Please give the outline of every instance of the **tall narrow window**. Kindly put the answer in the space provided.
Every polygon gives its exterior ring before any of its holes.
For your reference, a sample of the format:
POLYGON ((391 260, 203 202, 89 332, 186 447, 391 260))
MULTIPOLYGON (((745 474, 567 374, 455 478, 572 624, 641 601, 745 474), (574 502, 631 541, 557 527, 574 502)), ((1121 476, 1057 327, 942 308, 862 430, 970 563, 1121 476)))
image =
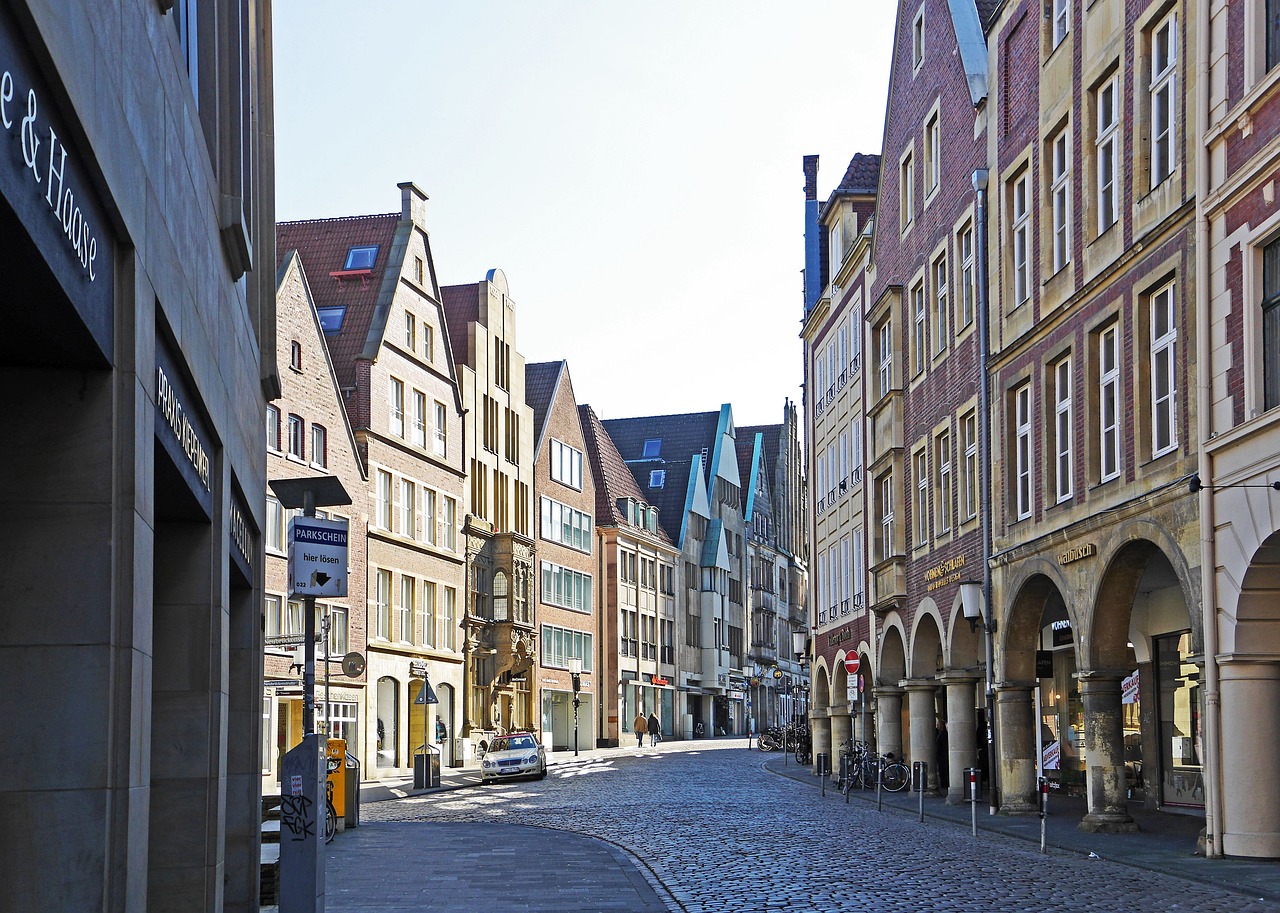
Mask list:
POLYGON ((940 131, 939 114, 935 112, 925 125, 926 144, 925 149, 925 176, 927 183, 927 196, 938 188, 940 181, 940 131))
POLYGON ((952 467, 951 436, 947 430, 937 436, 935 462, 938 473, 938 498, 936 527, 940 536, 950 532, 952 527, 952 467))
POLYGON ((390 570, 380 569, 376 571, 375 584, 375 600, 376 636, 387 640, 391 640, 391 624, 392 620, 391 597, 392 574, 390 570))
POLYGON ((1055 438, 1055 465, 1056 501, 1060 503, 1071 498, 1073 489, 1072 482, 1073 451, 1072 434, 1073 413, 1072 404, 1072 371, 1070 358, 1064 358, 1053 367, 1055 418, 1054 430, 1055 438))
POLYGON ((1050 142, 1051 170, 1051 191, 1053 228, 1052 249, 1053 273, 1059 272, 1071 259, 1070 229, 1071 223, 1070 198, 1070 152, 1068 131, 1065 126, 1050 142))
MULTIPOLYGON (((1265 246, 1263 250, 1263 292, 1261 305, 1262 317, 1263 406, 1267 410, 1280 405, 1280 238, 1265 246)), ((1280 20, 1280 12, 1269 3, 1268 11, 1272 21, 1280 20)), ((1280 6, 1280 0, 1276 0, 1276 6, 1280 6)))
POLYGON ((401 575, 400 600, 396 611, 399 640, 406 642, 413 642, 413 614, 415 603, 415 579, 407 575, 401 575))
POLYGON ((1053 39, 1052 43, 1055 48, 1064 40, 1069 31, 1070 21, 1070 0, 1053 0, 1052 14, 1053 20, 1052 25, 1053 39))
POLYGON ((417 342, 416 319, 413 313, 405 311, 405 346, 411 351, 415 351, 417 342))
POLYGON ((838 218, 831 225, 829 229, 829 262, 830 280, 833 284, 842 264, 844 244, 842 234, 843 224, 838 218))
POLYGON ((959 249, 961 265, 960 328, 964 328, 971 324, 974 318, 974 307, 976 295, 974 248, 974 237, 972 225, 967 224, 959 233, 959 249))
POLYGON ((977 512, 979 477, 977 456, 978 450, 976 412, 969 412, 962 418, 962 426, 964 454, 963 505, 963 520, 968 521, 975 517, 977 512))
POLYGON ((393 377, 390 381, 389 396, 389 411, 390 433, 400 438, 404 438, 404 383, 393 377))
POLYGON ((940 257, 934 262, 932 270, 933 276, 934 304, 933 313, 934 349, 935 353, 940 353, 948 346, 949 338, 947 263, 945 255, 940 257))
POLYGON ((426 445, 426 395, 421 391, 413 390, 413 410, 412 443, 417 447, 425 449, 426 445))
POLYGON ((312 424, 312 439, 311 458, 313 463, 322 468, 327 468, 327 432, 324 426, 312 424))
POLYGON ((266 408, 265 426, 267 447, 271 450, 280 451, 280 410, 276 406, 268 404, 266 408))
POLYGON ((912 348, 913 364, 913 375, 920 375, 924 370, 927 356, 925 319, 926 313, 924 282, 913 287, 911 293, 913 316, 913 344, 912 348))
POLYGON ((880 560, 886 560, 894 555, 894 542, 893 537, 894 515, 893 486, 892 474, 888 473, 880 481, 880 517, 879 556, 880 560))
POLYGON ((1176 145, 1174 141, 1174 126, 1176 114, 1176 95, 1177 33, 1175 16, 1170 15, 1155 28, 1151 35, 1151 78, 1150 93, 1151 115, 1151 187, 1155 187, 1171 174, 1176 162, 1176 145))
POLYGON ((900 172, 900 186, 901 228, 904 232, 911 226, 914 216, 914 179, 913 156, 909 153, 902 161, 900 172))
POLYGON ((407 480, 401 480, 401 495, 399 507, 400 517, 399 530, 402 535, 411 538, 415 538, 417 525, 416 510, 417 495, 415 483, 407 480))
POLYGON ((1119 196, 1117 182, 1119 163, 1118 99, 1119 95, 1118 76, 1113 76, 1095 92, 1095 102, 1097 119, 1096 150, 1097 204, 1098 234, 1102 234, 1119 220, 1119 196))
POLYGON ((424 486, 422 493, 422 519, 423 541, 435 546, 438 542, 437 519, 437 509, 436 492, 424 486))
POLYGON ((444 587, 440 614, 441 618, 441 630, 440 645, 441 649, 456 650, 456 637, 457 623, 456 616, 457 592, 454 587, 444 587))
POLYGON ((886 321, 878 328, 879 347, 878 370, 879 396, 883 397, 890 392, 892 383, 892 370, 893 350, 891 326, 891 321, 886 321))
POLYGON ((1152 422, 1152 456, 1159 456, 1175 448, 1177 444, 1176 423, 1176 364, 1175 353, 1177 337, 1174 284, 1170 283, 1157 290, 1151 297, 1151 368, 1152 422))
POLYGON ((300 459, 305 459, 304 423, 300 416, 290 414, 288 418, 289 454, 300 459))
POLYGON ((923 5, 914 20, 912 34, 912 56, 914 69, 920 68, 923 62, 924 44, 925 38, 924 13, 923 5))
POLYGON ((919 548, 927 544, 929 532, 928 506, 929 496, 928 458, 926 450, 920 450, 915 457, 915 472, 916 492, 914 525, 915 537, 914 547, 919 548))
POLYGON ((421 612, 419 624, 419 642, 422 646, 435 648, 437 641, 437 584, 432 581, 424 581, 422 591, 421 612))
POLYGON ((1019 520, 1030 517, 1032 512, 1032 474, 1033 458, 1031 408, 1031 385, 1027 383, 1018 388, 1014 393, 1015 451, 1014 503, 1016 516, 1019 520))
POLYGON ((435 402, 435 411, 433 450, 437 455, 445 456, 447 451, 447 412, 444 403, 435 402))
POLYGON ((386 530, 390 530, 392 525, 391 508, 392 478, 389 472, 382 470, 376 470, 377 482, 375 513, 375 523, 377 527, 386 530))
POLYGON ((1029 301, 1031 287, 1030 238, 1031 227, 1030 220, 1029 179, 1025 172, 1013 180, 1011 190, 1011 213, 1014 292, 1014 307, 1029 301))
POLYGON ((1100 473, 1101 481, 1105 482, 1120 475, 1120 438, 1119 419, 1120 397, 1119 344, 1118 326, 1114 324, 1101 331, 1099 338, 1099 375, 1100 473))

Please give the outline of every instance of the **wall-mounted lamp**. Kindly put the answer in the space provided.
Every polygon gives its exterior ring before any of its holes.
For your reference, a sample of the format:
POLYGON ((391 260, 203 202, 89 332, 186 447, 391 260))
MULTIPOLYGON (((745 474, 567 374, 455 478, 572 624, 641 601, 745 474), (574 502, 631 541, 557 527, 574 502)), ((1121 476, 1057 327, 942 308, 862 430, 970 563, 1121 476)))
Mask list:
POLYGON ((796 656, 798 661, 803 664, 807 658, 807 644, 808 638, 806 633, 802 632, 793 632, 792 637, 793 651, 796 656))
POLYGON ((982 617, 982 603, 983 595, 981 582, 961 582, 959 586, 963 612, 963 617, 969 621, 971 632, 976 630, 977 623, 982 617))
POLYGON ((1263 484, 1237 483, 1233 484, 1216 486, 1203 484, 1198 473, 1193 473, 1189 479, 1189 489, 1192 495, 1202 490, 1221 490, 1231 488, 1269 488, 1280 493, 1280 481, 1263 484))

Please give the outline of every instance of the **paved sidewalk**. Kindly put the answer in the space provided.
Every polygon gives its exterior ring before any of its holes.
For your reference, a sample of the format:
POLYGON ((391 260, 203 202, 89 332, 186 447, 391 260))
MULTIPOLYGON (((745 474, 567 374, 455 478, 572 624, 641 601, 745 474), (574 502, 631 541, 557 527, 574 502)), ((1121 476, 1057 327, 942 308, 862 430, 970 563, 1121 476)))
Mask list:
MULTIPOLYGON (((1196 839, 1204 825, 1203 818, 1152 811, 1133 802, 1129 811, 1142 830, 1133 834, 1102 835, 1083 832, 1077 826, 1088 810, 1084 799, 1050 795, 1045 842, 1050 851, 1088 857, 1090 852, 1108 860, 1209 885, 1258 899, 1280 901, 1280 861, 1235 858, 1209 859, 1195 855, 1196 839)), ((980 831, 999 833, 1040 844, 1041 818, 991 815, 985 801, 977 807, 977 826, 980 831)), ((925 826, 961 827, 965 836, 969 835, 972 822, 970 805, 948 806, 943 798, 924 798, 925 826)), ((764 769, 821 790, 823 782, 806 768, 777 753, 760 755, 764 769)), ((885 814, 917 816, 920 810, 918 793, 886 793, 882 795, 885 814)), ((875 791, 850 791, 848 801, 877 804, 875 791)), ((826 796, 831 802, 846 802, 829 777, 826 782, 826 796)))

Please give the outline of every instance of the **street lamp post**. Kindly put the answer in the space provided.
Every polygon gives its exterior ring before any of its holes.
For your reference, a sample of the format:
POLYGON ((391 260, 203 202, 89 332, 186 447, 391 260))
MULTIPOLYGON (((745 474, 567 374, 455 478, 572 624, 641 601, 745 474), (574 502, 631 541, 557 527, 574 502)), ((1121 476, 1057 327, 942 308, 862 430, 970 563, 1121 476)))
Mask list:
POLYGON ((576 657, 569 659, 569 670, 572 682, 574 719, 574 748, 575 758, 579 753, 578 726, 580 700, 582 660, 576 657))

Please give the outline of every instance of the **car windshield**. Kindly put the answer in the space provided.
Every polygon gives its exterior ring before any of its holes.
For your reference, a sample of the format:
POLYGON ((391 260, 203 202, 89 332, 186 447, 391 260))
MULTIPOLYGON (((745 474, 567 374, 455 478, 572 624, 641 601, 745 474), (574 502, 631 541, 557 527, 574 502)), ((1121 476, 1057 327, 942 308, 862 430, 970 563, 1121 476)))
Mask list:
POLYGON ((495 739, 492 747, 492 751, 523 750, 532 749, 536 748, 536 743, 531 736, 513 736, 495 739))

